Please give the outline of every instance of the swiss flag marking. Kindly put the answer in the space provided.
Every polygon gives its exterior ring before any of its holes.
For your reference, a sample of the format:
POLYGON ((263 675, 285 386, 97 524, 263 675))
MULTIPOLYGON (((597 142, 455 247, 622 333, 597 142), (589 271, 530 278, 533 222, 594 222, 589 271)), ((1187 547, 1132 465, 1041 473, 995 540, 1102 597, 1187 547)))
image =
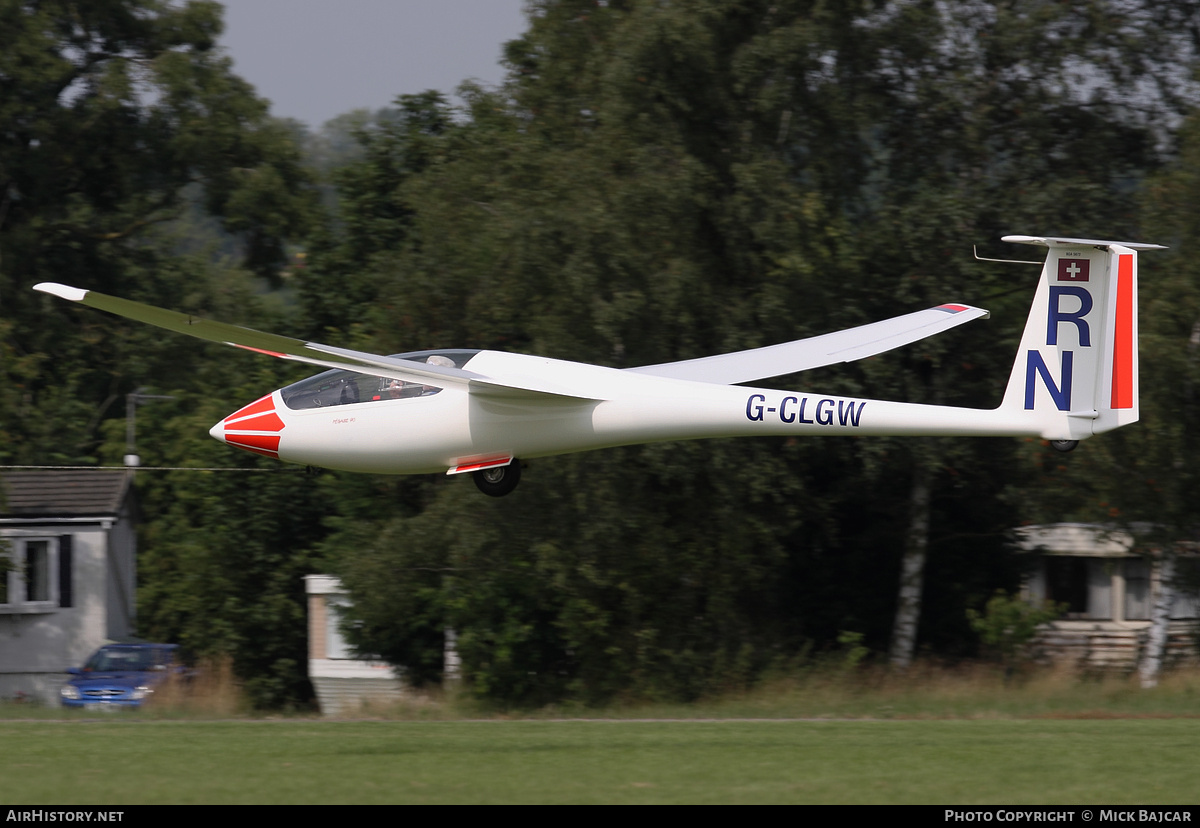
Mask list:
POLYGON ((1090 260, 1086 259, 1066 258, 1059 258, 1058 263, 1058 270, 1057 281, 1062 282, 1085 282, 1089 281, 1090 260))

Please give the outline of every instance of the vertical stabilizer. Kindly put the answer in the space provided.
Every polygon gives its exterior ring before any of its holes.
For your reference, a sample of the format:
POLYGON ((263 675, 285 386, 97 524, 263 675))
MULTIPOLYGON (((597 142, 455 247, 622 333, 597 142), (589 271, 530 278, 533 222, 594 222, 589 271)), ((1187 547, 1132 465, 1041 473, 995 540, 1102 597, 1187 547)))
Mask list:
POLYGON ((1004 241, 1047 246, 1048 253, 1001 408, 1005 411, 1033 419, 1044 438, 1054 440, 1079 440, 1138 420, 1137 252, 1162 248, 1158 245, 1064 238, 1005 236, 1004 241))

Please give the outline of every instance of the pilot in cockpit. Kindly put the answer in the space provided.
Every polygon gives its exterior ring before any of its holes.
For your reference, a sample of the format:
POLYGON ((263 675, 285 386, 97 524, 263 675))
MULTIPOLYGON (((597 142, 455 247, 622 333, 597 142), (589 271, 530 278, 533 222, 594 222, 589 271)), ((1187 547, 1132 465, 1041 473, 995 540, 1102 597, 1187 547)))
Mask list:
MULTIPOLYGON (((439 392, 442 388, 435 386, 412 383, 407 383, 398 379, 392 378, 385 381, 384 390, 388 399, 397 399, 431 395, 439 392)), ((435 354, 430 356, 425 360, 426 364, 452 368, 456 367, 454 361, 447 357, 435 354)))

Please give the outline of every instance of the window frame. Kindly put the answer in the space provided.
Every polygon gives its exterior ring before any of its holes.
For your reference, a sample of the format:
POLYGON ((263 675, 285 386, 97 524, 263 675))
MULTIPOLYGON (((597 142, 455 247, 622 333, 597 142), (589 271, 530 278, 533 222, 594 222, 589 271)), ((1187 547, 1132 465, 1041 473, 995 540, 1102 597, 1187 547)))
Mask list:
POLYGON ((12 566, 0 574, 6 582, 5 603, 0 603, 0 614, 28 614, 53 612, 63 608, 61 583, 63 558, 62 554, 62 536, 43 531, 10 531, 0 534, 4 542, 0 555, 6 557, 12 566), (29 600, 28 562, 29 544, 46 543, 45 586, 47 598, 40 600, 29 600))

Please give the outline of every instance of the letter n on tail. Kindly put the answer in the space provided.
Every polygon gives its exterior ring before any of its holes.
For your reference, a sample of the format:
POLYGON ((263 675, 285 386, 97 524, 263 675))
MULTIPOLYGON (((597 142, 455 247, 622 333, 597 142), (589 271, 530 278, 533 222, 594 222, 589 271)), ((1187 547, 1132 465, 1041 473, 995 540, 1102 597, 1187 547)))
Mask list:
POLYGON ((1024 407, 1028 411, 1035 408, 1036 375, 1040 377, 1058 410, 1065 411, 1070 410, 1073 357, 1073 351, 1061 351, 1061 383, 1056 383, 1040 352, 1036 350, 1028 350, 1027 360, 1024 407))

